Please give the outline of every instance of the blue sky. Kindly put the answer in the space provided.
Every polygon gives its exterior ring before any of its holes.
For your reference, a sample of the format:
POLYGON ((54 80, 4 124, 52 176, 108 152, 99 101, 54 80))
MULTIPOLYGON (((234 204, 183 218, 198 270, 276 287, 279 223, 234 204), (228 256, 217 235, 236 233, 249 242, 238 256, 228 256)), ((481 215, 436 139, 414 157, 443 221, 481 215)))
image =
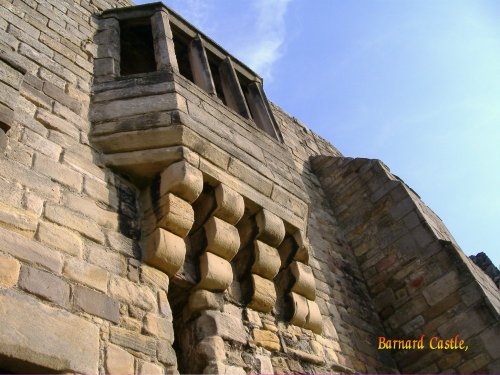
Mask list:
POLYGON ((498 267, 500 263, 500 247, 495 239, 500 229, 500 36, 500 2, 495 0, 317 0, 168 0, 164 3, 179 13, 263 77, 267 97, 278 105, 334 144, 344 155, 381 159, 422 197, 424 201, 442 218, 466 254, 485 251, 498 267))

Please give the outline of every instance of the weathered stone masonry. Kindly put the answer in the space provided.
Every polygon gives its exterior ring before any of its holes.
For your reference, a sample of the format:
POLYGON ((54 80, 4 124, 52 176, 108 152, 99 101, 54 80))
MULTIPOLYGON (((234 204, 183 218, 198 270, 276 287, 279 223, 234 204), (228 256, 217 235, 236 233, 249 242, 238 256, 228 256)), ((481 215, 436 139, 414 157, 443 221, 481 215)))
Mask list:
POLYGON ((146 373, 151 374, 185 373, 450 372, 499 372, 499 289, 460 250, 437 217, 378 161, 344 158, 335 148, 266 100, 261 78, 160 2, 132 8, 127 1, 0 0, 0 363, 0 372, 146 373), (460 332, 471 348, 466 352, 432 351, 377 351, 377 336, 418 337, 422 334, 449 336, 460 332))

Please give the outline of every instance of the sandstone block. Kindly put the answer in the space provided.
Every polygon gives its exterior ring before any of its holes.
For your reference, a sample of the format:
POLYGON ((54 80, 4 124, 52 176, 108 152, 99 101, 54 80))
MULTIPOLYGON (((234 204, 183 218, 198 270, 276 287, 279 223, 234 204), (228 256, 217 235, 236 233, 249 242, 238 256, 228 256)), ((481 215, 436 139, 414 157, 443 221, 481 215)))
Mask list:
POLYGON ((117 346, 109 343, 106 352, 106 359, 105 363, 106 369, 106 373, 112 375, 129 375, 134 374, 134 357, 130 354, 124 350, 117 346))
POLYGON ((128 304, 137 306, 145 310, 150 311, 155 310, 157 307, 156 299, 154 294, 148 287, 140 286, 123 278, 117 277, 113 277, 111 280, 109 289, 110 295, 128 304))
POLYGON ((158 298, 159 310, 163 317, 164 316, 167 320, 171 321, 173 320, 173 316, 169 301, 168 300, 166 292, 163 290, 159 290, 158 293, 158 298))
POLYGON ((282 219, 277 216, 266 209, 262 209, 256 216, 256 221, 258 228, 258 232, 257 239, 258 239, 273 247, 277 247, 282 242, 285 235, 285 229, 284 224, 282 219))
POLYGON ((127 348, 152 356, 156 356, 156 342, 153 338, 130 331, 118 327, 112 326, 110 329, 110 341, 115 344, 127 348))
POLYGON ((272 332, 266 330, 254 329, 253 332, 254 341, 256 345, 261 346, 269 350, 274 351, 280 351, 280 344, 278 336, 272 332))
POLYGON ((36 230, 37 222, 37 217, 30 212, 25 210, 15 209, 17 208, 7 206, 0 203, 0 223, 4 223, 17 229, 17 230, 34 232, 36 230))
POLYGON ((33 169, 38 172, 55 180, 77 191, 81 190, 83 182, 83 178, 81 174, 70 168, 58 162, 52 160, 40 154, 37 154, 34 162, 33 169))
POLYGON ((0 294, 0 343, 0 355, 19 359, 56 372, 63 372, 70 371, 80 373, 97 374, 99 359, 99 329, 93 324, 84 319, 56 308, 50 307, 33 298, 17 293, 6 295, 0 294))
POLYGON ((186 246, 184 240, 180 237, 161 228, 158 228, 155 232, 146 238, 143 248, 143 260, 147 263, 161 270, 171 277, 175 275, 184 262, 186 251, 186 246))
POLYGON ((38 229, 37 236, 41 242, 61 251, 63 251, 71 255, 81 258, 83 246, 81 238, 75 233, 61 226, 48 222, 40 221, 38 229))
POLYGON ((76 139, 80 138, 79 137, 79 131, 74 125, 67 121, 59 117, 52 114, 45 109, 39 108, 34 117, 49 129, 52 129, 57 131, 68 135, 76 139))
POLYGON ((177 366, 177 356, 174 349, 169 341, 161 340, 160 339, 158 346, 158 357, 159 361, 167 365, 173 366, 177 366))
POLYGON ((252 279, 253 291, 252 300, 247 306, 255 310, 266 313, 270 312, 273 308, 276 302, 276 292, 274 284, 272 281, 265 279, 255 274, 252 274, 252 279))
POLYGON ((224 342, 222 338, 218 336, 211 336, 205 338, 199 342, 196 348, 196 354, 200 355, 202 358, 208 362, 215 361, 225 361, 226 357, 224 342))
POLYGON ((169 165, 161 174, 160 197, 168 193, 172 193, 192 204, 200 194, 203 188, 203 177, 201 171, 200 171, 183 160, 169 165))
POLYGON ((232 225, 236 225, 243 215, 245 207, 243 198, 240 194, 221 183, 216 187, 215 192, 216 202, 217 206, 213 214, 215 216, 219 218, 232 225))
POLYGON ((238 230, 232 225, 222 220, 212 216, 210 219, 208 219, 204 226, 207 244, 206 250, 221 257, 230 262, 236 254, 240 246, 240 240, 238 230))
POLYGON ((100 266, 104 268, 111 273, 118 275, 123 275, 126 269, 126 265, 124 257, 120 254, 113 251, 107 251, 102 247, 89 241, 90 242, 85 245, 88 250, 88 256, 87 260, 91 263, 95 265, 100 266))
POLYGON ((141 280, 146 283, 163 290, 168 290, 169 282, 169 277, 163 272, 155 268, 142 264, 141 267, 141 280))
POLYGON ((320 311, 318 306, 315 302, 308 300, 307 299, 308 311, 307 320, 305 325, 304 327, 309 329, 318 334, 321 334, 322 330, 322 319, 320 311))
POLYGON ((255 357, 257 361, 257 369, 258 373, 263 374, 273 374, 275 373, 272 365, 271 359, 269 357, 262 355, 256 355, 255 357))
POLYGON ((72 193, 66 192, 63 196, 62 202, 64 206, 87 217, 92 221, 106 228, 117 230, 119 227, 119 218, 117 212, 110 212, 99 207, 95 201, 72 193))
POLYGON ((269 280, 273 280, 277 274, 279 270, 281 264, 281 260, 278 251, 274 248, 258 240, 255 240, 254 245, 254 258, 255 260, 252 266, 252 272, 261 276, 269 280))
POLYGON ((100 228, 92 221, 80 215, 73 211, 61 206, 51 204, 47 204, 45 211, 45 216, 51 221, 79 232, 85 236, 99 243, 104 243, 104 236, 100 228))
POLYGON ((208 364, 204 369, 202 373, 205 374, 224 374, 224 375, 228 372, 226 372, 227 367, 223 362, 217 361, 218 362, 213 362, 208 364))
POLYGON ((18 234, 2 228, 0 228, 0 237, 3 241, 0 241, 0 250, 10 254, 21 260, 39 265, 60 275, 62 268, 62 258, 60 254, 49 249, 36 242, 18 234))
POLYGON ((158 227, 165 229, 183 238, 187 236, 194 222, 194 211, 190 204, 184 200, 170 193, 161 197, 158 209, 156 208, 153 216, 156 220, 157 224, 155 223, 158 227))
POLYGON ((456 271, 451 271, 446 274, 424 288, 423 292, 422 292, 427 302, 432 306, 440 301, 460 288, 460 280, 459 276, 456 271))
POLYGON ((225 368, 225 375, 245 375, 247 374, 245 370, 241 367, 237 366, 226 365, 225 368))
MULTIPOLYGON (((107 102, 97 103, 93 104, 93 110, 91 114, 91 121, 100 122, 117 118, 135 115, 150 112, 158 112, 168 110, 173 110, 178 109, 181 104, 179 96, 174 93, 166 93, 166 94, 117 100, 107 102)), ((102 67, 106 69, 110 67, 102 67)))
POLYGON ((228 261, 216 255, 209 252, 205 252, 200 257, 200 281, 196 288, 214 291, 224 291, 231 283, 233 279, 233 275, 231 265, 228 261))
POLYGON ((155 364, 149 362, 145 362, 141 361, 139 365, 139 374, 142 375, 163 375, 163 369, 159 366, 155 364))
POLYGON ((174 340, 174 334, 172 322, 155 314, 149 313, 145 315, 144 324, 144 328, 145 332, 151 335, 164 339, 172 344, 174 340))
POLYGON ((304 264, 300 262, 295 261, 291 263, 290 268, 292 273, 295 278, 295 282, 291 290, 292 291, 302 295, 311 300, 315 300, 316 294, 315 279, 311 267, 304 264))
POLYGON ((44 137, 43 137, 32 131, 26 128, 21 139, 24 144, 28 145, 35 150, 40 152, 54 160, 58 160, 59 156, 61 153, 62 149, 60 146, 44 137))
POLYGON ((109 276, 104 269, 75 258, 68 258, 64 266, 63 275, 71 279, 96 289, 106 293, 109 276))
POLYGON ((0 287, 10 288, 16 284, 18 280, 20 271, 20 263, 16 259, 0 256, 0 287))
POLYGON ((193 292, 190 294, 188 302, 188 307, 190 312, 196 312, 204 310, 221 310, 223 303, 223 298, 222 294, 216 293, 211 292, 207 290, 200 289, 193 292))
POLYGON ((500 326, 498 325, 490 327, 481 333, 480 338, 483 344, 491 358, 496 359, 500 358, 500 354, 498 350, 497 350, 500 346, 500 326))
POLYGON ((134 256, 134 241, 130 238, 126 236, 121 233, 112 231, 108 231, 106 235, 108 241, 111 248, 116 251, 123 254, 130 256, 134 256))
POLYGON ((247 333, 243 324, 242 320, 228 314, 217 311, 204 311, 196 321, 196 331, 197 339, 201 341, 203 338, 214 336, 220 336, 221 338, 237 342, 243 344, 247 344, 247 333))
POLYGON ((33 294, 40 296, 40 297, 65 307, 69 304, 70 289, 68 284, 58 277, 44 271, 28 266, 22 266, 19 282, 19 286, 23 289, 33 294))
POLYGON ((262 322, 258 312, 252 310, 248 308, 245 310, 248 322, 250 323, 250 325, 254 326, 259 328, 262 327, 262 322))
POLYGON ((74 289, 74 302, 75 306, 88 313, 108 320, 115 323, 118 323, 120 319, 120 314, 119 303, 105 295, 94 291, 88 288, 80 286, 76 286, 74 289))
POLYGON ((291 292, 289 295, 293 308, 293 314, 291 319, 291 323, 297 326, 302 327, 306 324, 307 318, 309 312, 307 300, 306 298, 299 294, 291 292))

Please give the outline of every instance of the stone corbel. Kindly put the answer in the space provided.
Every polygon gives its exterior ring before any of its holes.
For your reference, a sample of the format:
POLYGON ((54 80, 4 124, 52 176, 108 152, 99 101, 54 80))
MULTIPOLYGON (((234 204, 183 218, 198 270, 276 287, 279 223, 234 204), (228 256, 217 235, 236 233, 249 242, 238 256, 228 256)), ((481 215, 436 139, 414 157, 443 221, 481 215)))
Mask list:
POLYGON ((238 231, 234 225, 240 220, 244 212, 244 204, 243 197, 233 190, 220 183, 215 190, 215 198, 216 206, 210 217, 206 221, 203 227, 205 235, 206 245, 205 251, 200 257, 200 281, 196 288, 220 292, 225 290, 233 282, 233 274, 230 262, 234 257, 240 248, 240 239, 238 231))
POLYGON ((322 330, 322 317, 318 306, 315 301, 316 293, 314 276, 311 268, 303 263, 296 261, 294 261, 290 264, 289 269, 295 280, 291 288, 288 296, 291 302, 293 309, 293 314, 291 319, 291 323, 297 326, 309 329, 316 333, 320 334, 322 330))
POLYGON ((150 195, 146 195, 152 200, 145 211, 143 254, 143 259, 146 263, 159 269, 171 277, 182 267, 185 258, 186 248, 184 240, 192 226, 195 218, 191 204, 200 194, 203 188, 203 176, 199 170, 184 161, 180 161, 170 165, 161 173, 158 186, 152 186, 150 195))
POLYGON ((276 248, 283 240, 285 236, 285 227, 282 219, 275 215, 265 209, 263 209, 256 214, 255 219, 257 227, 257 234, 254 240, 253 253, 253 257, 254 261, 251 268, 251 272, 253 295, 248 307, 261 312, 267 313, 273 309, 277 299, 276 291, 273 280, 279 270, 281 263, 280 256, 276 248))

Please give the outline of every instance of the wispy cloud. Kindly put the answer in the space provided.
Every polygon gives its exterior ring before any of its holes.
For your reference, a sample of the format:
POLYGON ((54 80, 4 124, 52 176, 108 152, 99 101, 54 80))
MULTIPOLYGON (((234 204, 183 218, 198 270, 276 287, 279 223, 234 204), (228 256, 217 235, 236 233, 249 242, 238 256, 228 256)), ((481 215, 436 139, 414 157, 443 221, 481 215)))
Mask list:
POLYGON ((274 63, 283 55, 283 47, 286 35, 285 14, 288 6, 292 0, 254 0, 252 5, 256 12, 255 17, 255 28, 251 31, 248 39, 244 46, 241 47, 237 53, 245 63, 265 78, 272 79, 272 70, 274 63))
POLYGON ((178 11, 180 15, 205 33, 211 33, 215 26, 213 21, 214 9, 214 2, 205 0, 184 0, 180 1, 172 1, 167 4, 173 7, 174 10, 178 11))

